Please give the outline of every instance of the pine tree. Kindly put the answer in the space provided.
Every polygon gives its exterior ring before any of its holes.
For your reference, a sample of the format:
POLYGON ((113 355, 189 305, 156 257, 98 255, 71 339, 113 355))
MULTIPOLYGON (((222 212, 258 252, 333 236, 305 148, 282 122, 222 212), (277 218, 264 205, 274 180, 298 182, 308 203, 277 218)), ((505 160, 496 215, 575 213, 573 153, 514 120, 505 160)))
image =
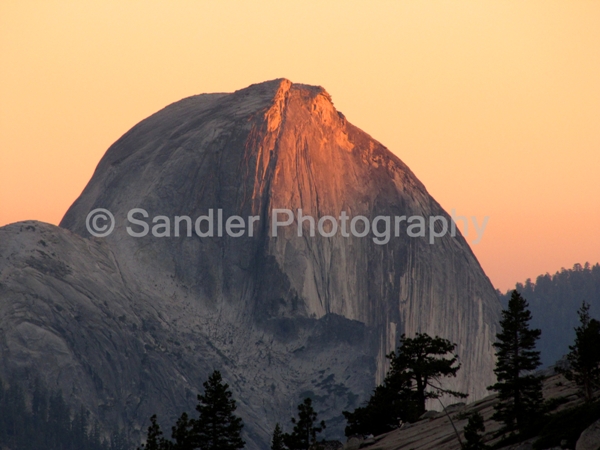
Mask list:
POLYGON ((412 382, 408 377, 388 371, 386 377, 381 385, 376 387, 367 403, 363 406, 356 408, 354 412, 342 411, 348 423, 345 430, 345 436, 360 435, 379 435, 397 428, 401 421, 406 422, 418 419, 419 408, 412 387, 412 382))
POLYGON ((163 434, 157 422, 157 417, 155 413, 150 419, 152 425, 148 426, 146 443, 141 445, 137 450, 165 450, 165 441, 162 436, 163 434))
POLYGON ((414 338, 408 338, 404 335, 401 336, 397 350, 386 356, 390 359, 390 368, 383 383, 375 389, 366 405, 358 408, 353 412, 343 411, 348 424, 345 430, 347 436, 355 434, 381 434, 396 428, 400 421, 411 422, 417 420, 425 411, 426 400, 438 398, 445 394, 461 398, 466 398, 466 394, 443 388, 438 381, 443 377, 455 377, 460 367, 457 355, 453 354, 457 345, 437 336, 433 338, 426 334, 417 333, 414 338))
POLYGON ((391 360, 390 377, 409 378, 413 387, 417 404, 417 417, 424 413, 427 399, 438 398, 445 394, 461 398, 468 396, 463 393, 443 388, 439 383, 440 377, 455 377, 460 367, 458 363, 458 356, 453 353, 457 346, 448 340, 437 336, 433 338, 426 334, 416 333, 415 338, 408 338, 403 334, 400 339, 400 344, 396 352, 392 352, 389 356, 391 360), (444 358, 450 354, 451 358, 444 358))
POLYGON ((196 444, 200 450, 236 450, 244 447, 245 443, 241 436, 241 431, 243 427, 242 419, 237 417, 233 414, 236 409, 236 404, 229 389, 229 385, 223 383, 220 372, 215 370, 204 385, 205 393, 197 396, 199 403, 196 408, 199 413, 199 418, 195 421, 194 430, 197 440, 196 444))
POLYGON ((274 430, 272 439, 271 450, 286 450, 286 447, 284 443, 284 435, 280 426, 279 423, 277 423, 274 430))
POLYGON ((501 332, 496 336, 499 341, 495 343, 497 360, 496 367, 494 371, 497 377, 497 383, 488 388, 497 392, 499 400, 496 404, 493 419, 504 423, 503 431, 517 431, 522 432, 537 419, 542 401, 542 387, 541 378, 530 373, 540 365, 540 352, 535 350, 536 342, 542 332, 538 329, 529 330, 529 323, 531 316, 527 302, 515 289, 512 293, 507 310, 502 311, 501 332))
POLYGON ((483 436, 479 434, 485 432, 485 427, 483 418, 479 412, 475 412, 470 415, 467 424, 464 429, 464 433, 465 441, 464 450, 484 450, 488 448, 483 442, 483 436))
POLYGON ((569 347, 570 351, 567 357, 570 367, 568 370, 564 371, 566 378, 575 382, 581 389, 587 402, 591 401, 594 390, 600 387, 600 323, 598 320, 591 318, 589 313, 590 305, 584 301, 578 312, 581 325, 575 328, 576 335, 575 344, 569 347))
POLYGON ((193 450, 196 448, 195 444, 197 440, 194 433, 195 420, 189 419, 188 414, 184 412, 177 421, 175 426, 172 427, 172 438, 174 442, 171 446, 171 450, 193 450))
POLYGON ((308 450, 310 446, 316 443, 316 434, 322 432, 326 427, 325 422, 322 420, 318 426, 315 425, 318 416, 312 405, 312 400, 309 398, 305 398, 304 402, 298 405, 298 419, 292 418, 291 420, 294 425, 293 433, 284 435, 284 441, 286 446, 291 450, 308 450))

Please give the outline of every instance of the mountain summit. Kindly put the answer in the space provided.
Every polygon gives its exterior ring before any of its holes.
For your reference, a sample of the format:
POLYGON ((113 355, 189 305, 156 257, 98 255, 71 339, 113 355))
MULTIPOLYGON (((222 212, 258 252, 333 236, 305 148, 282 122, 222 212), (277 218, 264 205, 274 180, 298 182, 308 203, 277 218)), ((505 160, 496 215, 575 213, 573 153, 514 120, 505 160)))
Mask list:
POLYGON ((425 332, 456 341, 462 367, 451 388, 469 392, 471 401, 483 397, 493 380, 494 351, 492 347, 501 308, 493 288, 462 236, 409 237, 406 220, 398 224, 400 234, 383 243, 370 234, 364 237, 331 233, 332 221, 319 228, 320 217, 363 216, 370 225, 379 217, 397 217, 449 217, 402 161, 336 111, 326 90, 281 79, 257 84, 230 94, 202 94, 178 101, 137 124, 108 149, 84 191, 67 212, 59 228, 35 222, 16 223, 0 229, 0 299, 3 375, 7 377, 28 370, 38 374, 48 386, 62 388, 73 404, 82 404, 103 422, 140 430, 151 414, 173 415, 192 409, 203 380, 214 369, 220 369, 237 399, 250 448, 264 448, 276 422, 287 423, 304 396, 311 396, 332 437, 343 435, 342 410, 359 407, 388 368, 385 355, 393 350, 401 333, 425 332), (114 231, 105 238, 90 237, 88 214, 99 207, 110 211, 115 219, 114 231), (243 219, 245 228, 239 237, 223 231, 232 215, 243 219), (316 222, 313 237, 310 217, 316 222))

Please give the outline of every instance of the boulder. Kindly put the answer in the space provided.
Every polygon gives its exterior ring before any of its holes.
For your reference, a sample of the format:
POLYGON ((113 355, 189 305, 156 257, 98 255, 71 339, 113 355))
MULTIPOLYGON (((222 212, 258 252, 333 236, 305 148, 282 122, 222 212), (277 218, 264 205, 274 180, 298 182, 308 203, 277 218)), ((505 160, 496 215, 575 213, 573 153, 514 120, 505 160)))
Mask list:
POLYGON ((575 450, 600 450, 600 419, 591 425, 582 432, 576 444, 575 450))

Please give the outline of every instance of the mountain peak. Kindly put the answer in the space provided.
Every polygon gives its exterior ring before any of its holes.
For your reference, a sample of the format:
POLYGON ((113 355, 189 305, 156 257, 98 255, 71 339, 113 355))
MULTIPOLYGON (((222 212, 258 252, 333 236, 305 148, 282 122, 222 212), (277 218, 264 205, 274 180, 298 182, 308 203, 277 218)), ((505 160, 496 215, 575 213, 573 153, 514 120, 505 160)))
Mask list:
POLYGON ((300 83, 294 83, 290 80, 286 78, 280 78, 252 84, 233 93, 260 92, 267 90, 268 91, 275 91, 278 93, 284 93, 293 88, 295 89, 302 90, 313 93, 315 95, 323 94, 327 97, 330 97, 326 90, 321 86, 312 85, 300 83))
MULTIPOLYGON (((385 329, 377 362, 378 380, 385 374, 387 353, 395 348, 396 326, 408 333, 418 331, 441 335, 460 343, 481 342, 489 354, 480 354, 468 363, 476 374, 493 362, 493 328, 500 308, 493 289, 462 236, 444 238, 434 246, 406 236, 393 240, 383 248, 365 240, 297 237, 293 226, 275 238, 270 227, 274 209, 301 211, 317 219, 326 216, 338 217, 342 211, 363 217, 415 215, 449 217, 405 164, 380 143, 350 123, 335 108, 326 89, 280 78, 249 86, 229 94, 205 94, 180 101, 146 119, 111 146, 85 190, 64 217, 60 225, 86 237, 85 216, 95 208, 107 208, 122 220, 120 230, 107 238, 125 260, 141 254, 163 255, 160 260, 147 260, 158 270, 174 271, 180 281, 193 291, 201 304, 240 304, 230 313, 247 317, 265 317, 264 305, 274 301, 275 317, 322 317, 333 314, 385 329), (127 214, 133 208, 144 208, 150 215, 198 217, 217 207, 226 215, 261 217, 254 238, 237 240, 161 239, 133 239, 124 232, 127 214), (464 306, 465 299, 481 305, 484 322, 479 322, 480 312, 474 313, 471 331, 459 330, 441 313, 450 309, 456 313, 464 306), (378 261, 377 277, 363 280, 359 275, 372 258, 378 261), (408 283, 429 290, 406 289, 408 283), (244 252, 233 251, 244 240, 244 252), (248 267, 263 267, 257 272, 246 272, 248 267), (451 269, 462 259, 461 269, 451 269), (273 277, 281 280, 281 284, 271 282, 273 277), (485 337, 470 334, 485 333, 485 337)), ((477 397, 483 395, 492 379, 472 381, 464 374, 455 386, 477 397)), ((140 277, 149 269, 144 265, 140 277)))
POLYGON ((260 97, 266 94, 272 97, 274 104, 289 95, 291 91, 299 94, 304 100, 308 101, 319 98, 321 100, 326 99, 329 103, 333 104, 330 94, 321 86, 311 85, 291 82, 288 78, 281 78, 253 84, 245 88, 235 91, 234 94, 245 96, 255 96, 260 97))
POLYGON ((337 112, 324 88, 279 79, 256 84, 229 94, 201 94, 175 102, 136 125, 109 148, 82 194, 65 214, 60 226, 69 230, 44 229, 38 237, 28 225, 6 228, 0 241, 0 289, 5 300, 2 327, 16 350, 4 359, 16 372, 26 366, 50 385, 85 394, 85 401, 103 421, 134 422, 139 429, 152 413, 164 410, 174 414, 194 406, 183 393, 200 391, 202 378, 218 367, 234 389, 252 448, 266 448, 274 424, 288 419, 290 405, 310 394, 331 435, 343 432, 342 410, 351 410, 364 401, 388 369, 386 355, 395 349, 398 335, 424 332, 457 342, 463 368, 447 388, 468 392, 473 400, 482 397, 493 380, 493 344, 500 308, 495 292, 463 237, 446 235, 433 244, 403 233, 380 245, 370 236, 310 233, 308 221, 300 225, 299 212, 319 223, 323 217, 360 216, 372 224, 376 218, 449 216, 400 159, 337 112), (252 233, 235 236, 225 233, 204 235, 174 218, 188 216, 190 224, 211 213, 256 220, 252 233), (58 372, 44 371, 36 345, 45 333, 73 377, 60 379, 58 372), (114 232, 103 238, 90 238, 88 216, 99 207, 110 211, 115 219, 114 232), (293 223, 273 234, 273 217, 280 208, 292 211, 293 223), (148 234, 132 236, 144 228, 130 220, 133 210, 144 210, 148 234), (21 326, 22 314, 10 304, 31 304, 27 321, 36 326, 21 326), (156 220, 171 222, 166 236, 154 234, 156 220), (106 413, 97 404, 118 404, 106 413), (18 243, 19 259, 11 256, 18 243), (132 369, 123 380, 122 368, 132 369))

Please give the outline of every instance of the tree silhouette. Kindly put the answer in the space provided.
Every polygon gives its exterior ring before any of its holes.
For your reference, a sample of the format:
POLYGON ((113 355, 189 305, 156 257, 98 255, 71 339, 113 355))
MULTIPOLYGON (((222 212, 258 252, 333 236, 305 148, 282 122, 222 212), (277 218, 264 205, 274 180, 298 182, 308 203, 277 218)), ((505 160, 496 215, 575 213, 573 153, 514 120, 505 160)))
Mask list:
POLYGON ((427 399, 434 399, 446 394, 461 398, 467 397, 464 393, 450 390, 442 387, 442 378, 455 376, 460 367, 457 355, 453 354, 457 345, 437 336, 433 338, 426 334, 417 333, 414 338, 408 338, 403 334, 400 339, 398 349, 386 356, 390 359, 390 368, 383 383, 375 389, 366 405, 358 408, 353 412, 343 411, 348 423, 344 433, 348 436, 355 434, 381 434, 397 427, 400 421, 414 422, 424 413, 427 399))
POLYGON ((287 447, 285 446, 284 441, 284 435, 280 426, 279 423, 277 423, 274 430, 272 439, 271 450, 286 450, 287 447))
POLYGON ((198 394, 198 404, 196 409, 199 413, 198 419, 190 419, 185 411, 180 417, 172 428, 172 441, 163 438, 160 428, 157 423, 156 414, 151 417, 151 425, 148 430, 146 443, 140 447, 143 450, 236 450, 244 447, 245 443, 241 436, 243 425, 241 418, 234 415, 236 404, 232 397, 228 384, 223 383, 220 372, 215 370, 209 378, 203 385, 205 391, 203 395, 198 394))
POLYGON ((455 377, 460 367, 457 355, 453 354, 457 345, 437 336, 433 338, 426 334, 416 333, 415 338, 408 338, 403 334, 400 339, 400 344, 396 352, 390 354, 391 363, 390 378, 398 377, 402 379, 408 378, 414 391, 417 404, 417 414, 420 415, 425 412, 426 400, 438 398, 445 394, 461 398, 468 397, 463 393, 443 388, 441 384, 441 377, 455 377), (445 357, 450 354, 450 358, 445 357))
POLYGON ((512 294, 507 309, 502 312, 501 331, 497 336, 498 342, 493 344, 496 349, 497 363, 494 371, 497 376, 497 383, 488 388, 497 392, 499 400, 496 404, 493 419, 504 423, 503 431, 522 431, 537 419, 542 400, 542 386, 540 377, 530 373, 540 365, 540 352, 535 350, 536 342, 542 332, 538 329, 529 330, 529 323, 531 316, 527 301, 515 290, 512 294))
POLYGON ((468 422, 464 429, 465 444, 463 445, 464 450, 484 450, 488 448, 483 442, 483 436, 479 434, 485 432, 484 420, 482 416, 479 412, 474 412, 469 417, 468 422))
POLYGON ((574 381, 581 389, 587 402, 591 401, 594 390, 600 386, 600 323, 598 320, 591 318, 589 313, 590 305, 584 301, 581 306, 578 312, 580 322, 579 326, 575 328, 576 335, 575 344, 569 347, 570 351, 567 356, 570 367, 568 370, 563 371, 567 379, 574 381))
POLYGON ((205 390, 204 395, 198 395, 198 405, 196 409, 199 413, 199 417, 195 422, 193 427, 197 448, 204 450, 235 450, 243 448, 245 443, 241 436, 243 424, 241 419, 233 414, 236 409, 236 403, 233 399, 228 384, 223 383, 221 373, 216 370, 203 385, 205 390))
POLYGON ((284 435, 284 444, 291 450, 308 450, 310 446, 316 443, 316 434, 322 432, 326 426, 324 420, 317 426, 315 425, 318 416, 313 407, 311 398, 305 398, 304 402, 298 405, 298 419, 292 418, 291 420, 294 425, 293 433, 284 435))
POLYGON ((167 446, 166 445, 166 440, 162 437, 163 433, 160 428, 157 422, 157 417, 155 413, 150 419, 151 423, 147 430, 147 436, 146 443, 141 445, 141 450, 165 450, 167 446))
POLYGON ((175 426, 172 427, 172 438, 174 442, 166 447, 170 450, 193 450, 198 447, 195 446, 197 439, 194 432, 195 421, 189 418, 186 412, 184 412, 177 421, 175 426))
POLYGON ((393 377, 389 371, 381 385, 376 387, 366 405, 356 408, 354 412, 342 411, 348 423, 345 429, 346 436, 371 434, 378 435, 395 429, 401 421, 411 421, 417 419, 419 410, 414 392, 411 388, 411 382, 408 377, 395 374, 393 377))

